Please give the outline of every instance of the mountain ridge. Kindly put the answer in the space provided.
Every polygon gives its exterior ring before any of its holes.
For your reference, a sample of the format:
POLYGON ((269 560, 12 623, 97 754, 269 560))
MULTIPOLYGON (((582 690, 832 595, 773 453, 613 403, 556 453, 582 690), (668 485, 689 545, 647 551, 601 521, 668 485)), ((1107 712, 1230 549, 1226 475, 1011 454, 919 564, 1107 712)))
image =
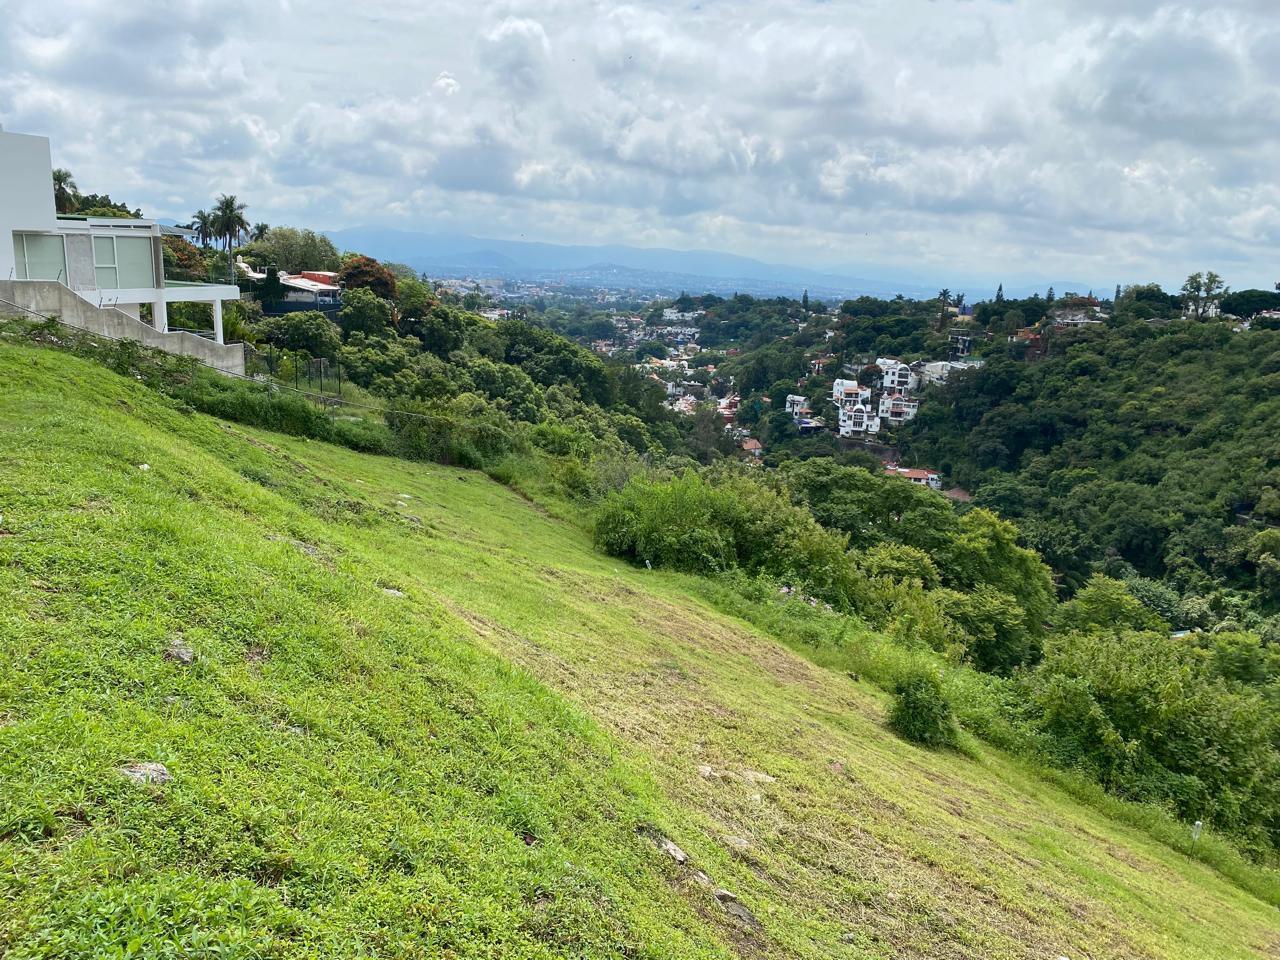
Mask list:
MULTIPOLYGON (((361 226, 323 232, 341 248, 366 253, 379 259, 401 262, 432 275, 444 276, 484 268, 513 279, 550 279, 561 275, 579 278, 584 285, 605 284, 609 271, 617 271, 642 289, 663 292, 684 289, 691 293, 733 291, 756 294, 798 296, 805 288, 815 297, 893 296, 900 293, 917 300, 934 296, 940 287, 908 278, 880 279, 777 263, 720 251, 640 247, 623 244, 584 245, 478 237, 459 233, 435 233, 394 228, 361 226)), ((1006 295, 1015 296, 1054 287, 1057 291, 1099 289, 1083 282, 1058 280, 1043 284, 1006 283, 1006 295)), ((990 288, 993 296, 996 284, 972 283, 970 289, 990 288)))

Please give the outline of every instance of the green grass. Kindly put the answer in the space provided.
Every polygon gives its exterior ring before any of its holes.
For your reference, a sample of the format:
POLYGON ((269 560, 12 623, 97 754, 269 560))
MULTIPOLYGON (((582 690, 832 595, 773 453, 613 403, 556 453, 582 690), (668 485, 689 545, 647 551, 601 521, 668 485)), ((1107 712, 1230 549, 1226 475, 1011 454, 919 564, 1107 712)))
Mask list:
POLYGON ((691 577, 632 569, 594 552, 587 534, 477 473, 377 457, 192 415, 140 385, 58 352, 0 345, 0 812, 0 954, 12 957, 1059 957, 1265 957, 1280 954, 1278 911, 1229 881, 991 749, 939 754, 910 746, 885 730, 886 695, 814 664, 701 598, 691 577), (695 868, 735 893, 761 923, 742 927, 695 878, 695 868), (164 762, 172 782, 137 786, 118 772, 131 761, 164 762), (691 857, 682 869, 646 838, 652 829, 672 837, 691 857), (189 667, 163 657, 176 639, 197 653, 189 667))

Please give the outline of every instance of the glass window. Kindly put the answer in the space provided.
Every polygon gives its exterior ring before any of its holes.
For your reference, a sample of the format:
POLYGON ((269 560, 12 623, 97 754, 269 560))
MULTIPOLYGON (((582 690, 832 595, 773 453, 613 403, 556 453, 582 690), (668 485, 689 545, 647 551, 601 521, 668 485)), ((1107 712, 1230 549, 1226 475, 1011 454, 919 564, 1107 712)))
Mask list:
POLYGON ((116 266, 116 260, 114 240, 110 237, 93 237, 93 246, 95 266, 116 266))
POLYGON ((110 237, 92 237, 95 268, 96 286, 100 289, 117 289, 120 285, 118 281, 118 271, 116 267, 116 252, 114 239, 110 237))
POLYGON ((154 277, 151 239, 147 237, 116 237, 115 241, 119 288, 150 288, 154 286, 154 277))
POLYGON ((22 234, 18 233, 13 234, 14 255, 16 270, 16 279, 27 279, 25 256, 25 247, 22 234))
POLYGON ((24 234, 21 238, 24 256, 19 258, 19 279, 52 280, 65 283, 67 279, 65 253, 63 238, 59 235, 24 234), (21 265, 25 260, 25 273, 21 265))

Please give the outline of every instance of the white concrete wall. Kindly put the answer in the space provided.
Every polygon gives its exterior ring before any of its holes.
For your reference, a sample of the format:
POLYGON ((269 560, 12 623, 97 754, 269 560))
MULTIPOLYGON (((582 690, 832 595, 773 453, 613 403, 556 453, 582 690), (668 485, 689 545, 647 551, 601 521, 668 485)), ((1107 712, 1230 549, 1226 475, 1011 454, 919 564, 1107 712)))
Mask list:
POLYGON ((51 175, 52 170, 50 146, 47 138, 0 131, 0 281, 13 279, 15 268, 13 234, 14 230, 53 231, 57 226, 51 175))

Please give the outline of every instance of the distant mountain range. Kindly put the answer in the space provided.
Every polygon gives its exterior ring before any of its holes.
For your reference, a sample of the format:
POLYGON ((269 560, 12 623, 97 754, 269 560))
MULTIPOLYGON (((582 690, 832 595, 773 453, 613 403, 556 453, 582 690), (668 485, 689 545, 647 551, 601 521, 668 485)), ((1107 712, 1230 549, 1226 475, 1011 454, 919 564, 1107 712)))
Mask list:
MULTIPOLYGON (((723 295, 741 292, 759 296, 798 296, 806 288, 814 298, 840 299, 862 295, 890 297, 899 293, 912 298, 932 297, 941 285, 889 278, 873 279, 772 263, 724 252, 635 247, 626 245, 570 245, 476 237, 463 234, 418 232, 376 227, 357 227, 325 232, 340 249, 355 250, 383 260, 403 263, 432 277, 484 277, 560 283, 572 286, 622 288, 662 294, 714 292, 723 295)), ((1035 287, 1041 290, 1052 284, 1058 292, 1090 289, 1088 284, 1065 281, 1035 287)), ((967 290, 971 302, 991 296, 984 283, 967 290)), ((1005 284, 1006 296, 1026 295, 1031 289, 1005 284)))

